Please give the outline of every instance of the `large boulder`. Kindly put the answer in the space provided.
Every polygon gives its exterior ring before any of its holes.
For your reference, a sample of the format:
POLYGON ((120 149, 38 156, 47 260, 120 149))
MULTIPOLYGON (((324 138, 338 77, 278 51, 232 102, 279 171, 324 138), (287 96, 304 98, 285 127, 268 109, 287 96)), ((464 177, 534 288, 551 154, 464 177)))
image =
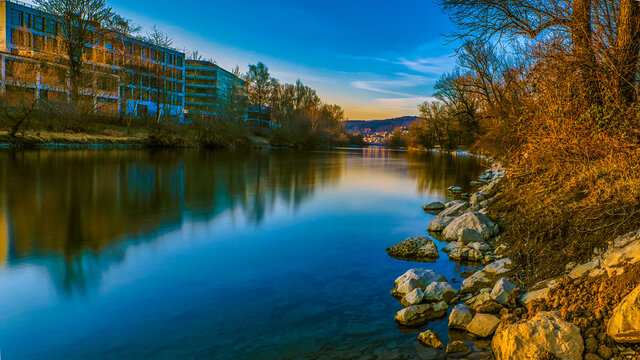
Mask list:
POLYGON ((626 296, 620 304, 614 309, 613 314, 607 325, 607 334, 616 341, 622 343, 640 343, 640 286, 637 286, 630 294, 626 296))
POLYGON ((501 278, 495 285, 490 295, 492 299, 503 305, 508 304, 511 300, 515 299, 517 292, 517 287, 510 282, 506 278, 501 278))
POLYGON ((424 288, 429 284, 435 281, 446 281, 445 277, 431 270, 427 270, 419 268, 415 268, 409 270, 401 276, 396 279, 394 283, 394 288, 391 292, 392 295, 399 297, 403 297, 416 288, 424 288))
POLYGON ((483 288, 491 287, 493 284, 491 280, 483 270, 476 272, 472 275, 463 281, 460 292, 463 293, 471 293, 483 288))
POLYGON ((528 321, 505 326, 497 331, 492 342, 492 349, 496 360, 533 360, 546 359, 581 360, 584 348, 584 343, 578 327, 561 319, 560 314, 556 312, 540 312, 535 317, 528 321))
POLYGON ((465 244, 481 242, 483 242, 484 238, 482 232, 481 234, 478 230, 471 228, 464 228, 460 231, 459 235, 458 240, 459 241, 465 244))
POLYGON ((469 204, 463 201, 455 201, 453 202, 447 203, 445 210, 439 213, 439 214, 429 225, 428 230, 435 231, 442 231, 452 222, 459 216, 465 212, 468 208, 469 204))
POLYGON ((431 239, 424 237, 414 237, 405 240, 402 242, 390 248, 386 248, 387 252, 391 257, 404 260, 426 261, 433 262, 439 258, 439 254, 437 246, 431 239))
POLYGON ((449 224, 455 220, 455 217, 439 216, 438 216, 429 223, 428 229, 429 231, 440 232, 446 228, 449 224))
POLYGON ((482 240, 486 241, 498 233, 496 224, 491 221, 486 215, 478 212, 469 212, 458 217, 445 228, 442 232, 443 238, 447 241, 454 241, 460 239, 464 232, 470 232, 473 230, 481 235, 481 239, 474 239, 474 241, 482 240))
POLYGON ((437 302, 444 301, 450 304, 456 296, 457 292, 449 283, 445 282, 433 282, 425 288, 423 298, 424 302, 437 302))
POLYGON ((466 330, 472 334, 478 337, 482 338, 486 338, 492 335, 495 331, 500 323, 500 319, 494 315, 479 313, 477 313, 473 318, 471 322, 467 325, 466 330))
POLYGON ((448 324, 449 328, 459 329, 464 330, 469 323, 470 323, 473 318, 471 311, 466 305, 462 304, 458 304, 453 308, 449 317, 449 322, 448 324))
POLYGON ((396 314, 395 319, 398 324, 408 327, 414 327, 422 325, 428 322, 442 318, 447 313, 448 305, 446 302, 441 302, 437 303, 411 306, 401 310, 396 314))

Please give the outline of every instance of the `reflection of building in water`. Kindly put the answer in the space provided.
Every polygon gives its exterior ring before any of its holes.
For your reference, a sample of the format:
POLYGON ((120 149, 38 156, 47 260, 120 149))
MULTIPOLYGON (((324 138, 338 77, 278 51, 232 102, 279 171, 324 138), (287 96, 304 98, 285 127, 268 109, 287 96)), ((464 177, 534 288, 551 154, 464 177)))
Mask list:
POLYGON ((179 228, 187 217, 207 221, 229 210, 241 210, 249 223, 258 224, 279 201, 296 208, 322 184, 328 184, 338 178, 341 170, 339 154, 328 155, 267 152, 238 153, 206 152, 88 151, 36 151, 0 153, 0 200, 4 197, 6 206, 5 224, 0 223, 0 234, 11 234, 4 243, 11 243, 4 258, 11 262, 37 259, 48 267, 55 283, 66 291, 78 291, 99 283, 101 273, 113 263, 122 260, 129 244, 156 239, 161 234, 179 228))

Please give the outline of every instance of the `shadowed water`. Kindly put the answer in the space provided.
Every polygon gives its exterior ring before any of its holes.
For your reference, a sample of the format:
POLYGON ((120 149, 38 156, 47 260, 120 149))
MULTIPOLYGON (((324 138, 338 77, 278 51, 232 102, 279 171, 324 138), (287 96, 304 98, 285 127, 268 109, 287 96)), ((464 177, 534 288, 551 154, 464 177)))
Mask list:
MULTIPOLYGON (((435 153, 411 153, 372 148, 326 152, 258 151, 249 153, 129 150, 18 151, 0 153, 0 354, 2 359, 186 359, 393 358, 427 357, 434 355, 417 344, 416 333, 402 334, 392 318, 401 307, 389 293, 395 278, 414 266, 432 267, 450 279, 466 269, 449 262, 444 254, 435 264, 419 264, 390 259, 384 249, 410 236, 426 235, 427 224, 434 217, 420 210, 424 202, 451 200, 444 189, 453 185, 465 186, 485 169, 476 158, 435 153)), ((446 320, 428 324, 447 341, 446 320)))

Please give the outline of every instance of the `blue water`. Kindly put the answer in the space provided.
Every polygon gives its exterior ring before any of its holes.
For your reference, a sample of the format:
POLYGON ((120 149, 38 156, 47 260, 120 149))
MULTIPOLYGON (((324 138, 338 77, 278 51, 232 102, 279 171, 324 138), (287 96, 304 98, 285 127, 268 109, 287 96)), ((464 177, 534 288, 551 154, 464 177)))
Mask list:
MULTIPOLYGON (((433 153, 411 153, 372 148, 321 152, 263 150, 250 153, 129 150, 53 150, 0 152, 0 349, 1 359, 176 359, 411 358, 436 356, 418 345, 415 333, 404 334, 392 319, 401 306, 389 293, 395 278, 412 267, 433 268, 451 280, 465 269, 448 261, 445 254, 434 264, 410 263, 389 258, 384 249, 410 236, 425 236, 431 216, 420 209, 425 202, 451 200, 445 189, 453 184, 465 186, 485 169, 483 163, 472 157, 433 153)), ((428 324, 447 341, 446 320, 428 324)))

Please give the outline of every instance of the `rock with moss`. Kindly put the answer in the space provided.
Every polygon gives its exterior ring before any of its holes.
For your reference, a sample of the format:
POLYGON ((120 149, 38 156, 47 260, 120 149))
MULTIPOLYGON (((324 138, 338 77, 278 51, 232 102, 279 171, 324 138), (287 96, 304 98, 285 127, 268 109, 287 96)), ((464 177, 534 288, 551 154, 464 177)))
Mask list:
POLYGON ((422 209, 426 212, 432 213, 433 212, 438 212, 444 210, 445 210, 445 204, 444 204, 440 202, 433 202, 423 206, 422 209))
POLYGON ((438 334, 430 330, 428 330, 419 334, 418 339, 420 342, 426 346, 438 349, 440 349, 444 348, 444 344, 440 341, 438 334))
POLYGON ((388 255, 396 259, 429 262, 433 262, 439 258, 439 254, 437 246, 431 239, 424 237, 414 237, 405 240, 402 242, 390 248, 386 248, 388 255))

